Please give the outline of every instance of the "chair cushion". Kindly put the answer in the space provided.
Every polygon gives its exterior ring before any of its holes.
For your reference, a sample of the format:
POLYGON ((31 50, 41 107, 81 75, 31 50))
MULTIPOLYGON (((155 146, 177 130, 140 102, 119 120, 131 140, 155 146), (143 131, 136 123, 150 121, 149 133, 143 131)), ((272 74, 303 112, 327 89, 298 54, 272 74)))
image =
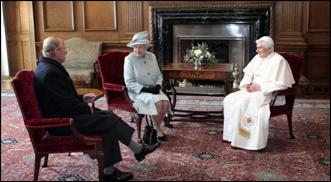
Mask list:
POLYGON ((112 97, 110 102, 108 99, 107 103, 108 101, 108 106, 109 110, 118 109, 130 112, 135 112, 134 107, 133 109, 132 104, 129 104, 124 97, 112 97))
POLYGON ((81 80, 85 81, 88 85, 91 82, 93 73, 94 73, 94 70, 80 69, 73 69, 67 68, 69 69, 66 69, 70 76, 73 81, 77 81, 81 80))
POLYGON ((65 63, 64 61, 63 65, 69 73, 71 77, 74 81, 85 81, 88 85, 91 81, 92 73, 94 72, 94 68, 93 65, 96 60, 101 53, 102 46, 102 42, 89 41, 81 38, 70 38, 72 39, 65 40, 64 43, 68 53, 67 52, 65 63))

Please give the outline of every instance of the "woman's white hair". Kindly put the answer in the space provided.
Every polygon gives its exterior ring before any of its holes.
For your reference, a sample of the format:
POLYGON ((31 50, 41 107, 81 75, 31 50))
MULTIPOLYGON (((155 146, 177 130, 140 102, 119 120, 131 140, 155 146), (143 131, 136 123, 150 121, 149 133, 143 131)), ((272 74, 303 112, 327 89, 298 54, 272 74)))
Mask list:
POLYGON ((55 49, 59 47, 60 45, 60 41, 55 37, 47 37, 43 42, 43 46, 42 53, 43 57, 46 57, 50 58, 55 56, 55 49))
POLYGON ((256 44, 260 42, 262 43, 263 47, 267 48, 271 48, 273 52, 274 50, 274 42, 271 37, 267 36, 264 36, 262 37, 257 40, 256 39, 256 44))

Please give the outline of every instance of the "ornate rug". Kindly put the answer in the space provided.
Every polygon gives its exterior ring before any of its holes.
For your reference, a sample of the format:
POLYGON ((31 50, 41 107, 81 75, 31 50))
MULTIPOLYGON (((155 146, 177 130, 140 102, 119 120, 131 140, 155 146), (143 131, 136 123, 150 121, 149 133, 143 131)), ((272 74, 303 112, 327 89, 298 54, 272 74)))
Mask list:
MULTIPOLYGON (((221 143, 223 122, 221 118, 213 122, 208 122, 208 119, 195 120, 195 122, 186 122, 182 121, 172 122, 175 128, 165 128, 164 130, 168 137, 168 142, 163 144, 156 151, 149 155, 142 162, 138 163, 129 149, 121 144, 123 161, 115 165, 123 171, 131 171, 134 175, 134 181, 184 181, 191 181, 195 180, 202 181, 238 180, 289 181, 330 181, 330 121, 329 100, 297 100, 293 115, 293 124, 295 139, 290 139, 288 129, 287 121, 285 116, 273 117, 270 122, 268 146, 263 151, 250 151, 232 148, 229 143, 221 143)), ((23 123, 21 114, 14 95, 10 90, 1 92, 1 181, 33 181, 34 159, 34 154, 28 134, 23 123)), ((98 181, 97 162, 82 153, 72 153, 70 157, 66 154, 49 154, 49 167, 40 169, 39 181, 98 181)), ((209 110, 221 108, 221 104, 214 99, 197 98, 178 99, 178 108, 203 109, 209 110)), ((135 127, 135 123, 129 123, 129 113, 114 110, 119 115, 133 127, 135 127)), ((96 106, 103 109, 107 108, 104 98, 97 101, 96 106)), ((138 138, 135 132, 134 139, 138 138)))

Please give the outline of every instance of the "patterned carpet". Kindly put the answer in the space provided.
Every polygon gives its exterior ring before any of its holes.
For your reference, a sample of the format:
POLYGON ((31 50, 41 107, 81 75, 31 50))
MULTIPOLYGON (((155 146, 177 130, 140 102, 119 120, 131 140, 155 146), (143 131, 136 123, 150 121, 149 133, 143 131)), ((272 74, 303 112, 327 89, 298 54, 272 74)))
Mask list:
MULTIPOLYGON (((145 181, 150 180, 161 181, 165 180, 174 181, 190 180, 209 181, 231 180, 296 181, 330 181, 330 121, 329 100, 297 100, 293 116, 293 126, 296 139, 292 140, 289 136, 287 122, 284 116, 271 118, 268 145, 263 151, 249 151, 231 148, 230 144, 221 142, 222 134, 222 118, 210 123, 207 119, 200 119, 205 122, 173 122, 174 128, 164 128, 169 140, 140 163, 136 162, 133 155, 126 146, 121 145, 123 161, 115 165, 122 170, 134 173, 134 181, 145 181)), ((18 107, 15 96, 9 91, 2 91, 1 98, 1 181, 33 181, 34 157, 33 150, 18 107)), ((98 180, 97 165, 96 161, 81 153, 74 153, 70 156, 63 154, 51 154, 49 160, 49 167, 40 169, 39 181, 67 181, 71 180, 88 181, 98 180)), ((197 106, 208 110, 221 108, 220 103, 216 99, 196 98, 178 100, 178 108, 184 108, 197 109, 197 106)), ((100 108, 106 108, 106 101, 102 98, 95 105, 100 108)), ((129 121, 128 113, 116 111, 124 120, 129 121)), ((133 128, 135 124, 129 123, 133 128)))

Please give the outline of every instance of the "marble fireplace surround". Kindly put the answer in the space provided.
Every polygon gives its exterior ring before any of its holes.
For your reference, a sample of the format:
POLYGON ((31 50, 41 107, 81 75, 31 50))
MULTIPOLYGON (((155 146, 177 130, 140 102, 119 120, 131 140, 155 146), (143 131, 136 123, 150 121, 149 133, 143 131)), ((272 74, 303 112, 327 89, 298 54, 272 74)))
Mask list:
POLYGON ((240 71, 256 53, 255 40, 264 35, 273 35, 273 16, 274 2, 260 2, 231 2, 227 1, 221 2, 170 2, 149 2, 150 30, 152 36, 153 48, 159 62, 161 70, 164 64, 175 62, 182 62, 182 55, 179 56, 180 49, 179 42, 183 39, 203 39, 228 40, 236 42, 229 51, 229 63, 238 63, 240 71))

